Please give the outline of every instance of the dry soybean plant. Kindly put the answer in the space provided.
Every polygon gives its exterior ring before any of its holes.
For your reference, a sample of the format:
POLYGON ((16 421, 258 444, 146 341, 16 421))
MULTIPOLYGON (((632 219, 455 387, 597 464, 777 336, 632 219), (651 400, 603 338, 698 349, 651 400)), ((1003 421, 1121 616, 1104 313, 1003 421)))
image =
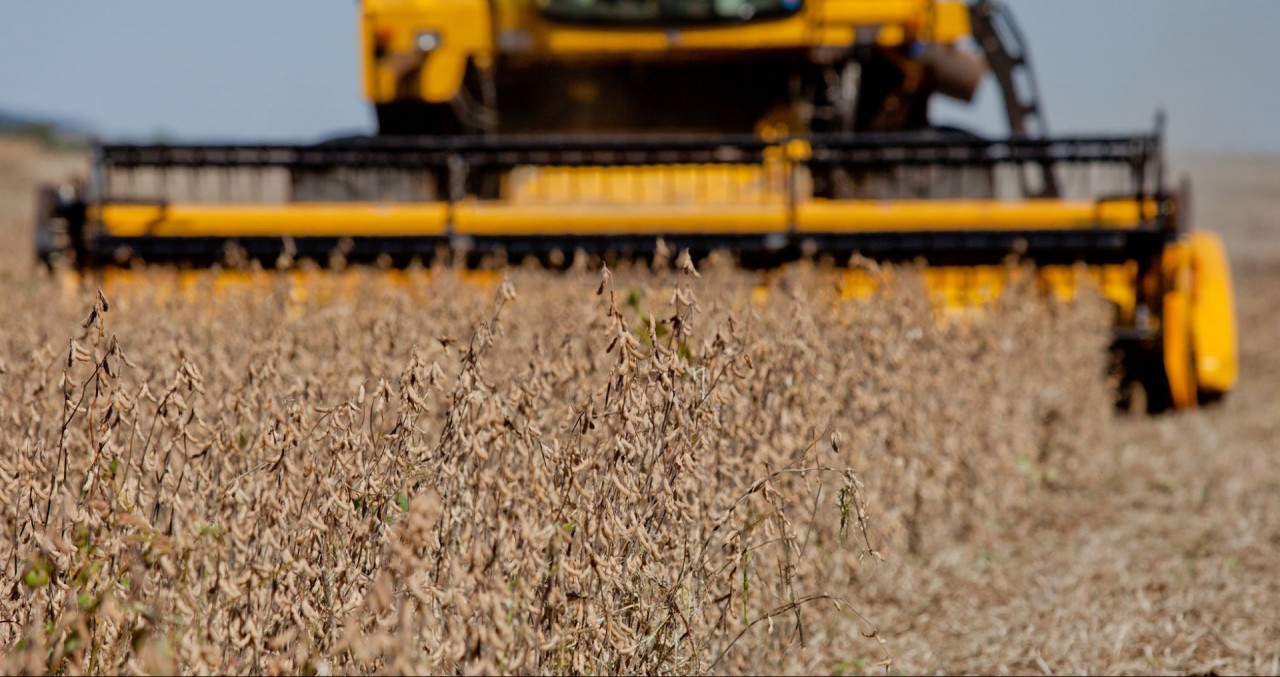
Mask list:
POLYGON ((469 281, 446 269, 392 283, 375 271, 344 271, 330 289, 300 289, 289 277, 265 273, 243 288, 160 270, 142 273, 144 283, 106 296, 87 287, 58 302, 55 285, 24 287, 0 301, 9 329, 0 348, 0 476, 4 484, 3 665, 5 672, 300 672, 699 673, 827 670, 854 650, 887 668, 892 654, 871 623, 876 611, 860 598, 859 573, 884 557, 927 557, 930 547, 968 535, 1067 471, 1105 408, 1104 334, 1098 303, 1050 303, 1032 289, 1013 290, 990 312, 962 322, 938 322, 915 275, 905 270, 868 301, 839 301, 832 275, 802 265, 771 281, 762 299, 754 276, 711 261, 700 271, 683 255, 672 268, 553 272, 513 268, 492 283, 469 281), (91 309, 79 323, 70 308, 91 309))

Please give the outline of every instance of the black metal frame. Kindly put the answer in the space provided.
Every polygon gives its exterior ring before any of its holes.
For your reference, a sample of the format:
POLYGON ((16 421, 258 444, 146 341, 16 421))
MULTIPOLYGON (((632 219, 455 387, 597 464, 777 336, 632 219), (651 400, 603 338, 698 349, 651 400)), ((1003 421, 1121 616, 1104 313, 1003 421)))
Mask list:
MULTIPOLYGON (((668 250, 687 250, 697 260, 719 250, 732 251, 744 268, 766 268, 812 256, 830 257, 834 265, 844 265, 855 255, 886 262, 924 261, 932 265, 994 265, 1013 257, 1048 265, 1082 262, 1101 265, 1148 259, 1158 254, 1169 239, 1165 233, 1154 229, 1041 230, 934 231, 752 235, 707 235, 671 234, 660 236, 668 250)), ((543 236, 439 237, 310 237, 289 239, 258 237, 223 238, 201 237, 178 238, 96 237, 85 264, 110 263, 115 252, 124 250, 144 261, 170 261, 203 268, 225 260, 228 243, 234 243, 246 259, 259 261, 269 266, 286 253, 295 259, 309 259, 323 263, 336 252, 348 263, 371 263, 385 257, 395 266, 406 266, 415 259, 427 263, 444 250, 460 255, 471 265, 477 265, 487 256, 500 254, 515 262, 532 257, 547 265, 570 261, 574 252, 610 259, 648 259, 656 253, 659 236, 625 235, 550 235, 543 236)))
MULTIPOLYGON (((1162 179, 1160 132, 1146 135, 992 140, 941 133, 824 134, 768 140, 741 135, 433 137, 388 137, 344 139, 313 145, 214 144, 210 145, 101 145, 95 149, 95 181, 88 204, 165 203, 163 196, 113 195, 109 181, 111 170, 190 168, 283 168, 291 172, 363 168, 431 171, 441 178, 441 199, 452 203, 477 197, 467 177, 522 165, 569 166, 723 165, 761 163, 772 152, 791 167, 832 167, 876 171, 902 167, 976 167, 1096 164, 1128 167, 1133 192, 1100 199, 1155 199, 1160 207, 1155 217, 1126 229, 1104 228, 1048 231, 1034 228, 969 231, 796 233, 794 229, 770 235, 718 235, 662 234, 667 247, 687 248, 696 256, 718 249, 734 250, 747 266, 770 266, 817 252, 843 264, 855 253, 878 260, 899 261, 921 258, 935 265, 972 265, 999 262, 1012 254, 1042 263, 1149 261, 1178 232, 1169 215, 1168 196, 1151 184, 1162 179)), ((515 260, 531 256, 550 261, 578 250, 601 256, 646 257, 654 253, 658 235, 495 237, 476 238, 402 237, 299 238, 111 238, 83 221, 85 201, 60 206, 59 214, 80 222, 70 224, 80 265, 90 266, 113 262, 116 251, 126 250, 143 260, 208 265, 221 260, 226 243, 234 242, 246 256, 272 265, 282 252, 323 261, 336 249, 349 261, 372 261, 386 255, 399 265, 416 258, 427 261, 444 248, 476 261, 486 253, 503 252, 515 260)))
POLYGON ((769 147, 785 147, 792 141, 804 142, 811 150, 810 158, 797 160, 800 164, 849 164, 864 168, 907 165, 988 165, 998 163, 1124 163, 1140 168, 1159 158, 1159 134, 1070 137, 1047 139, 1012 138, 995 140, 939 133, 837 133, 787 137, 768 142, 756 136, 732 135, 574 135, 409 137, 370 137, 307 145, 219 144, 191 145, 156 145, 100 144, 96 157, 101 165, 120 168, 155 167, 229 168, 262 167, 314 169, 342 167, 447 169, 452 158, 464 159, 468 165, 497 167, 523 165, 585 166, 679 164, 735 164, 761 161, 769 147))

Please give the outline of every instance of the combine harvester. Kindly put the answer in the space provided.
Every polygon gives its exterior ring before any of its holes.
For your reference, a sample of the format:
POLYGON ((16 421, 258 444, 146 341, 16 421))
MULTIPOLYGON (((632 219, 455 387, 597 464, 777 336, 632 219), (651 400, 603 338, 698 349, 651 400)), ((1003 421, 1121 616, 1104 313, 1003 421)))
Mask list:
POLYGON ((773 267, 804 257, 926 262, 926 282, 942 304, 978 304, 993 297, 1015 271, 1009 257, 1032 263, 1044 288, 1067 298, 1082 284, 1095 285, 1114 305, 1114 349, 1125 390, 1141 383, 1151 410, 1192 407, 1226 393, 1236 381, 1236 340, 1229 268, 1219 239, 1189 228, 1184 193, 1166 189, 1160 130, 1137 136, 1048 137, 1022 37, 1005 9, 996 3, 917 0, 365 0, 359 13, 364 92, 377 111, 378 135, 306 145, 102 145, 95 149, 93 174, 83 189, 44 189, 37 238, 41 260, 82 270, 111 269, 161 261, 191 268, 257 261, 269 267, 303 260, 392 263, 535 257, 554 266, 578 251, 605 257, 649 257, 660 244, 698 256, 729 250, 744 267, 773 267), (989 73, 1001 90, 1011 136, 997 140, 929 124, 928 103, 935 94, 968 101, 989 73))

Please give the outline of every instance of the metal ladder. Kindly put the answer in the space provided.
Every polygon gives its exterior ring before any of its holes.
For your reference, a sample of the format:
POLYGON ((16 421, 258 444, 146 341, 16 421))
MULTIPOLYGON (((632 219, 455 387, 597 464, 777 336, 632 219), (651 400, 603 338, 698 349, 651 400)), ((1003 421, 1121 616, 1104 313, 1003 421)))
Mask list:
MULTIPOLYGON (((1003 4, 990 0, 982 0, 970 6, 971 34, 983 51, 1002 91, 1011 136, 1032 139, 1044 139, 1047 135, 1047 125, 1041 108, 1039 91, 1023 36, 1011 14, 1003 4)), ((1022 172, 1020 178, 1025 194, 1034 197, 1058 197, 1059 191, 1052 163, 1046 161, 1035 165, 1040 171, 1022 172)))

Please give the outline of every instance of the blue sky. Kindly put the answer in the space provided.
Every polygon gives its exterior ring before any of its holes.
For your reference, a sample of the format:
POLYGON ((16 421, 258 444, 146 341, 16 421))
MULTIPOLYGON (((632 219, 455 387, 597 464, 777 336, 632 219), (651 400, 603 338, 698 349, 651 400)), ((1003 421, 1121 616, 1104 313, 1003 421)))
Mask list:
MULTIPOLYGON (((61 2, 0 2, 0 110, 77 119, 110 138, 146 139, 158 131, 177 139, 303 141, 373 129, 372 113, 359 94, 355 0, 224 0, 198 3, 167 0, 69 0, 61 2)), ((1084 0, 1080 1, 1010 0, 1032 50, 1051 129, 1055 132, 1122 132, 1150 128, 1158 106, 1168 111, 1170 141, 1176 150, 1280 152, 1280 48, 1273 45, 1280 18, 1280 3, 1268 0, 1084 0)), ((936 105, 934 118, 994 133, 1002 131, 998 90, 988 80, 973 106, 936 105)))

